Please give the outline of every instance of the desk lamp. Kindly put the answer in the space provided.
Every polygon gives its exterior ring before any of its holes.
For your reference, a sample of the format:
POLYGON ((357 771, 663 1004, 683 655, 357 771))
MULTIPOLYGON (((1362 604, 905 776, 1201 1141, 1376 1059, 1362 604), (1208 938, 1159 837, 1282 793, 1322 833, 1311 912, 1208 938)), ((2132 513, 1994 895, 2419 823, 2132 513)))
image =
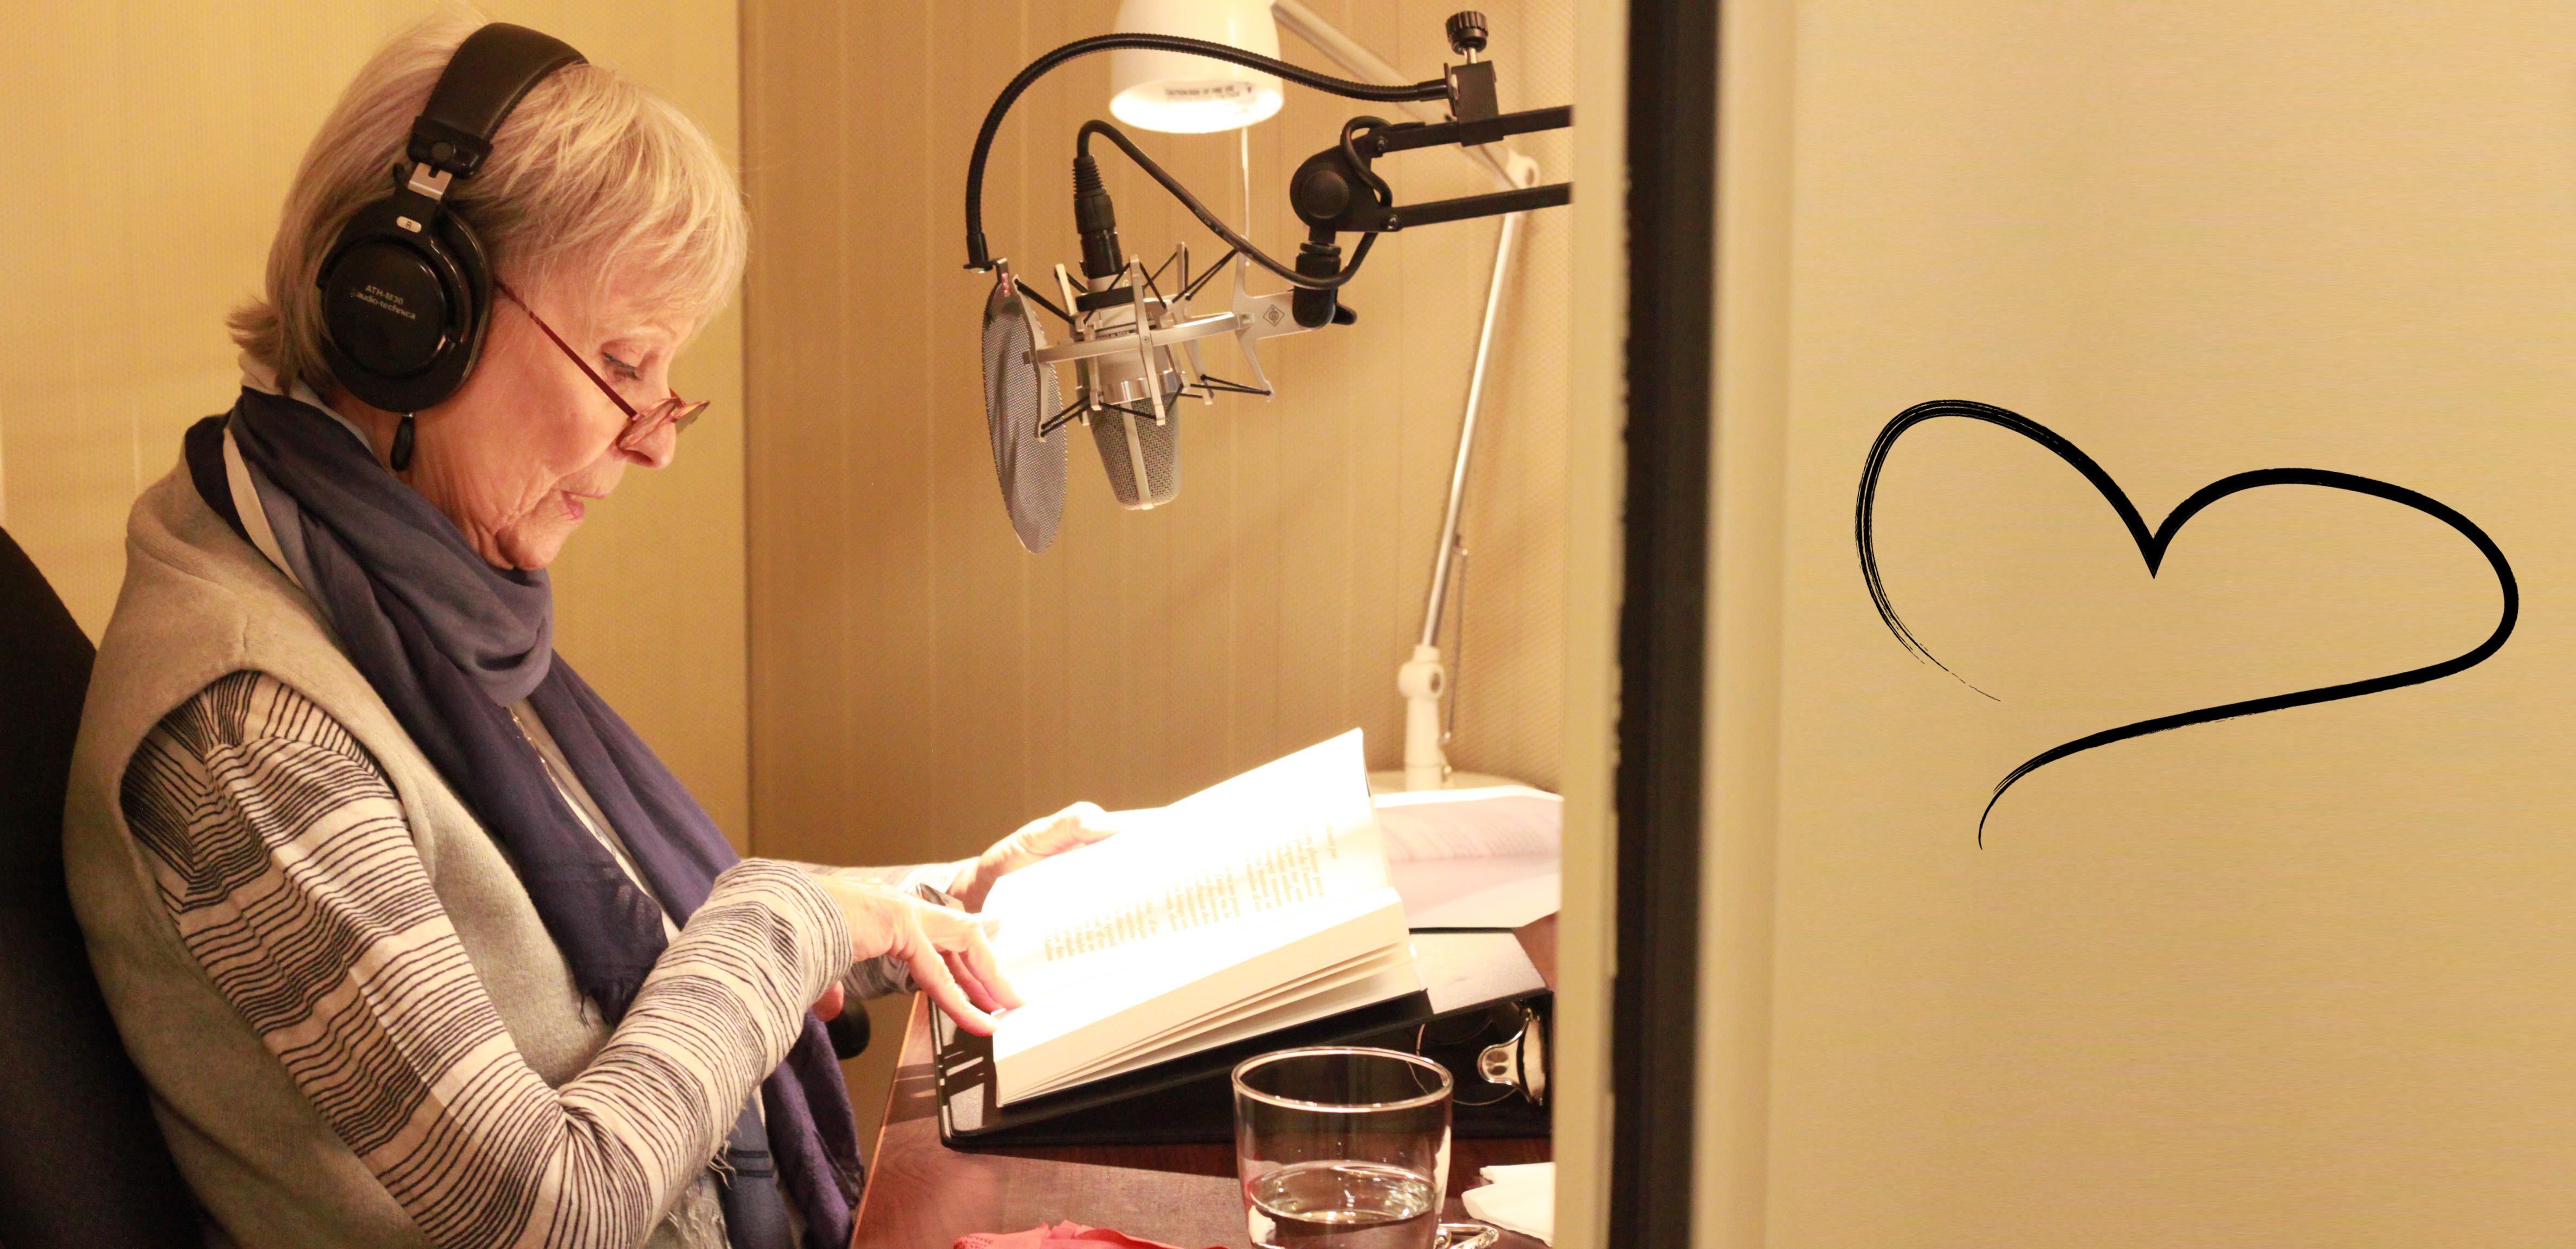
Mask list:
MULTIPOLYGON (((1121 48, 1111 52, 1111 113, 1132 127, 1166 133, 1212 133, 1248 127, 1274 116, 1285 102, 1279 78, 1254 68, 1173 51, 1121 48)), ((1189 37, 1227 45, 1275 59, 1280 52, 1269 0, 1123 0, 1114 24, 1115 32, 1189 37)))
MULTIPOLYGON (((1113 35, 1067 45, 1030 65, 994 105, 969 174, 969 268, 1000 268, 984 322, 987 404, 996 468, 1023 547, 1044 549, 1061 509, 1061 440, 1048 452, 1048 435, 1082 408, 1122 505, 1151 508, 1177 490, 1177 430, 1169 405, 1189 393, 1213 403, 1213 390, 1271 394, 1254 348, 1257 338, 1355 319, 1331 291, 1357 271, 1378 231, 1472 216, 1502 216, 1458 441, 1419 640, 1395 677, 1405 705, 1403 789, 1462 788, 1505 781, 1451 772, 1443 747, 1455 730, 1455 691, 1439 651, 1452 580, 1466 578, 1466 547, 1457 531, 1494 335, 1523 211, 1570 200, 1570 185, 1538 186, 1538 163, 1501 143, 1505 136, 1570 124, 1571 110, 1496 113, 1483 14, 1455 13, 1448 23, 1450 46, 1467 60, 1439 80, 1410 84, 1389 64, 1296 0, 1122 0, 1113 35), (1103 133, 1234 247, 1234 313, 1188 318, 1188 250, 1175 250, 1179 299, 1167 299, 1141 263, 1115 264, 1115 222, 1085 157, 1077 157, 1077 220, 1084 230, 1084 292, 1056 264, 1056 286, 1073 315, 1037 300, 1073 328, 1077 342, 1047 349, 1006 263, 988 259, 979 227, 980 162, 999 117, 1026 82, 1087 44, 1110 47, 1110 113, 1132 126, 1179 135, 1248 130, 1280 109, 1280 69, 1309 88, 1397 103, 1418 122, 1408 127, 1360 117, 1342 131, 1342 161, 1328 148, 1298 169, 1290 198, 1312 231, 1293 274, 1234 234, 1107 123, 1082 126, 1082 140, 1103 133), (1495 193, 1400 209, 1352 142, 1352 128, 1364 143, 1395 131, 1423 131, 1382 149, 1448 144, 1494 177, 1495 193), (1197 337, 1235 331, 1255 385, 1212 379, 1198 360, 1197 337), (1326 80, 1278 63, 1278 23, 1283 23, 1361 82, 1326 80), (1315 193, 1314 175, 1372 184, 1379 202, 1351 207, 1315 193), (1299 288, 1293 296, 1248 296, 1243 283, 1252 257, 1299 288), (1077 362, 1085 396, 1061 410, 1052 368, 1009 368, 1077 362), (1335 227, 1366 232, 1346 269, 1332 243, 1335 227), (1185 343, 1191 369, 1160 343, 1185 343), (1448 119, 1421 104, 1448 99, 1448 119), (1103 295, 1119 304, 1104 318, 1103 295)), ((1244 139, 1244 205, 1249 215, 1249 139, 1244 139)), ((1399 788, 1395 778, 1372 778, 1377 788, 1399 788)))

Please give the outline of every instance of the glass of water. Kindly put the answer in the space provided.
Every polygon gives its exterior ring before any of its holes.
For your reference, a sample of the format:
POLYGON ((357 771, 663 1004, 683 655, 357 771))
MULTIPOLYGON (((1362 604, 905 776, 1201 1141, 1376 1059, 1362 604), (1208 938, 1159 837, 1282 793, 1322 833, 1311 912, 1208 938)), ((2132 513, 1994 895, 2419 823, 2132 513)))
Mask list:
POLYGON ((1273 1052, 1244 1061, 1233 1072, 1237 1154, 1250 1240, 1262 1249, 1432 1249, 1446 1188, 1450 1146, 1452 1078, 1444 1066, 1418 1055, 1364 1047, 1317 1047, 1273 1052))

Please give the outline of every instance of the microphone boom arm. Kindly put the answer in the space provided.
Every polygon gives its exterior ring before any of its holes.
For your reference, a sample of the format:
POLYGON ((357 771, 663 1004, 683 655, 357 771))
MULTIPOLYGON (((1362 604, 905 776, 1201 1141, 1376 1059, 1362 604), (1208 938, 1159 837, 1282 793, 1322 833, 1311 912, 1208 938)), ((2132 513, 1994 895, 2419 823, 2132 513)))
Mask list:
POLYGON ((1449 99, 1452 86, 1447 78, 1411 84, 1379 85, 1336 78, 1225 44, 1184 37, 1137 33, 1122 33, 1084 38, 1067 43, 1039 57, 1016 75, 992 104, 979 132, 968 168, 965 206, 968 259, 966 269, 987 272, 993 264, 982 229, 982 189, 987 161, 1000 124, 1014 103, 1040 76, 1075 58, 1113 49, 1159 50, 1192 54, 1257 69, 1313 89, 1348 98, 1372 102, 1399 103, 1449 99))
MULTIPOLYGON (((1513 135, 1571 127, 1572 107, 1558 106, 1466 120, 1388 125, 1371 117, 1352 122, 1371 129, 1306 161, 1291 182, 1291 198, 1298 215, 1312 227, 1311 256, 1338 231, 1364 235, 1346 267, 1332 251, 1333 269, 1321 272, 1312 263, 1293 267, 1274 258, 1232 228, 1116 126, 1095 118, 1077 130, 1077 156, 1087 158, 1090 138, 1104 136, 1207 228, 1239 253, 1304 291, 1331 292, 1355 279, 1377 235, 1414 227, 1571 204, 1572 184, 1558 183, 1399 206, 1370 167, 1376 156, 1449 144, 1488 144, 1513 135)), ((1303 322, 1311 327, 1331 318, 1303 322)))
POLYGON ((1489 118, 1438 123, 1404 123, 1375 129, 1308 159, 1292 180, 1292 200, 1301 218, 1311 226, 1343 232, 1373 233, 1570 204, 1572 187, 1569 182, 1521 188, 1403 206, 1367 202, 1367 197, 1347 196, 1329 182, 1309 181, 1319 176, 1348 183, 1377 181, 1368 167, 1375 158, 1390 153, 1451 144, 1480 145, 1514 135, 1571 127, 1572 107, 1560 106, 1497 115, 1489 118))
MULTIPOLYGON (((1571 204, 1571 183, 1559 183, 1432 201, 1406 206, 1363 207, 1358 205, 1333 221, 1337 230, 1372 233, 1392 232, 1414 227, 1571 204)), ((1300 282, 1311 289, 1321 289, 1311 282, 1300 282)))
MULTIPOLYGON (((1571 127, 1570 105, 1508 113, 1481 112, 1441 123, 1392 123, 1370 116, 1346 121, 1340 141, 1304 161, 1290 179, 1291 206, 1310 233, 1299 255, 1295 312, 1299 324, 1314 327, 1342 320, 1334 290, 1358 270, 1378 235, 1405 228, 1566 205, 1573 196, 1570 182, 1528 187, 1403 206, 1395 204, 1388 184, 1371 168, 1378 156, 1440 145, 1491 143, 1512 135, 1571 127), (1336 235, 1346 232, 1362 234, 1361 244, 1344 267, 1336 235)), ((1490 70, 1491 61, 1465 67, 1490 70)), ((1478 94, 1489 104, 1490 90, 1478 94)))

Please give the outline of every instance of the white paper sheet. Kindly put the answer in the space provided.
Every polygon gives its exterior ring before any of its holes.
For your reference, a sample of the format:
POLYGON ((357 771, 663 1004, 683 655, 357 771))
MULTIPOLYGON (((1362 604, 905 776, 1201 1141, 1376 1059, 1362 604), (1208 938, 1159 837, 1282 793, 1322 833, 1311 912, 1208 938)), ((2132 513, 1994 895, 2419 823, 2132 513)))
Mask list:
POLYGON ((1452 858, 1542 855, 1557 855, 1561 852, 1562 797, 1529 787, 1513 785, 1474 789, 1417 791, 1380 794, 1373 799, 1390 862, 1452 858))
POLYGON ((1436 928, 1517 928, 1558 911, 1561 891, 1560 858, 1553 854, 1407 861, 1389 864, 1390 881, 1404 902, 1410 928, 1418 930, 1436 928))
POLYGON ((1553 1233, 1553 1162, 1531 1164, 1490 1166, 1481 1169, 1480 1175, 1490 1182, 1484 1186, 1466 1189, 1460 1197, 1470 1216, 1551 1244, 1553 1233))

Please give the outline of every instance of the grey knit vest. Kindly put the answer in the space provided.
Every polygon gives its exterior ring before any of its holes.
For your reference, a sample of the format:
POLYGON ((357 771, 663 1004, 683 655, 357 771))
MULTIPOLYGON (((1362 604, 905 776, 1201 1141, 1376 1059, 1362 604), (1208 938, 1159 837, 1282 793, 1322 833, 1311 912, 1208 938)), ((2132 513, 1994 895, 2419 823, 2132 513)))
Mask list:
MULTIPOLYGON (((94 670, 71 777, 65 827, 66 875, 92 963, 128 1049, 152 1088, 155 1110, 176 1161, 215 1222, 209 1240, 246 1246, 418 1247, 428 1242, 374 1176, 344 1144, 180 941, 119 807, 122 775, 142 739, 167 714, 227 673, 253 669, 275 677, 321 707, 366 748, 391 782, 438 897, 520 1054, 547 1083, 559 1087, 584 1069, 609 1032, 573 989, 568 970, 506 857, 405 734, 368 682, 342 654, 308 597, 202 503, 182 467, 145 491, 129 517, 126 576, 94 670)), ((704 1178, 680 1197, 700 1240, 714 1202, 704 1178)), ((649 1244, 679 1245, 675 1222, 662 1222, 649 1244)))

